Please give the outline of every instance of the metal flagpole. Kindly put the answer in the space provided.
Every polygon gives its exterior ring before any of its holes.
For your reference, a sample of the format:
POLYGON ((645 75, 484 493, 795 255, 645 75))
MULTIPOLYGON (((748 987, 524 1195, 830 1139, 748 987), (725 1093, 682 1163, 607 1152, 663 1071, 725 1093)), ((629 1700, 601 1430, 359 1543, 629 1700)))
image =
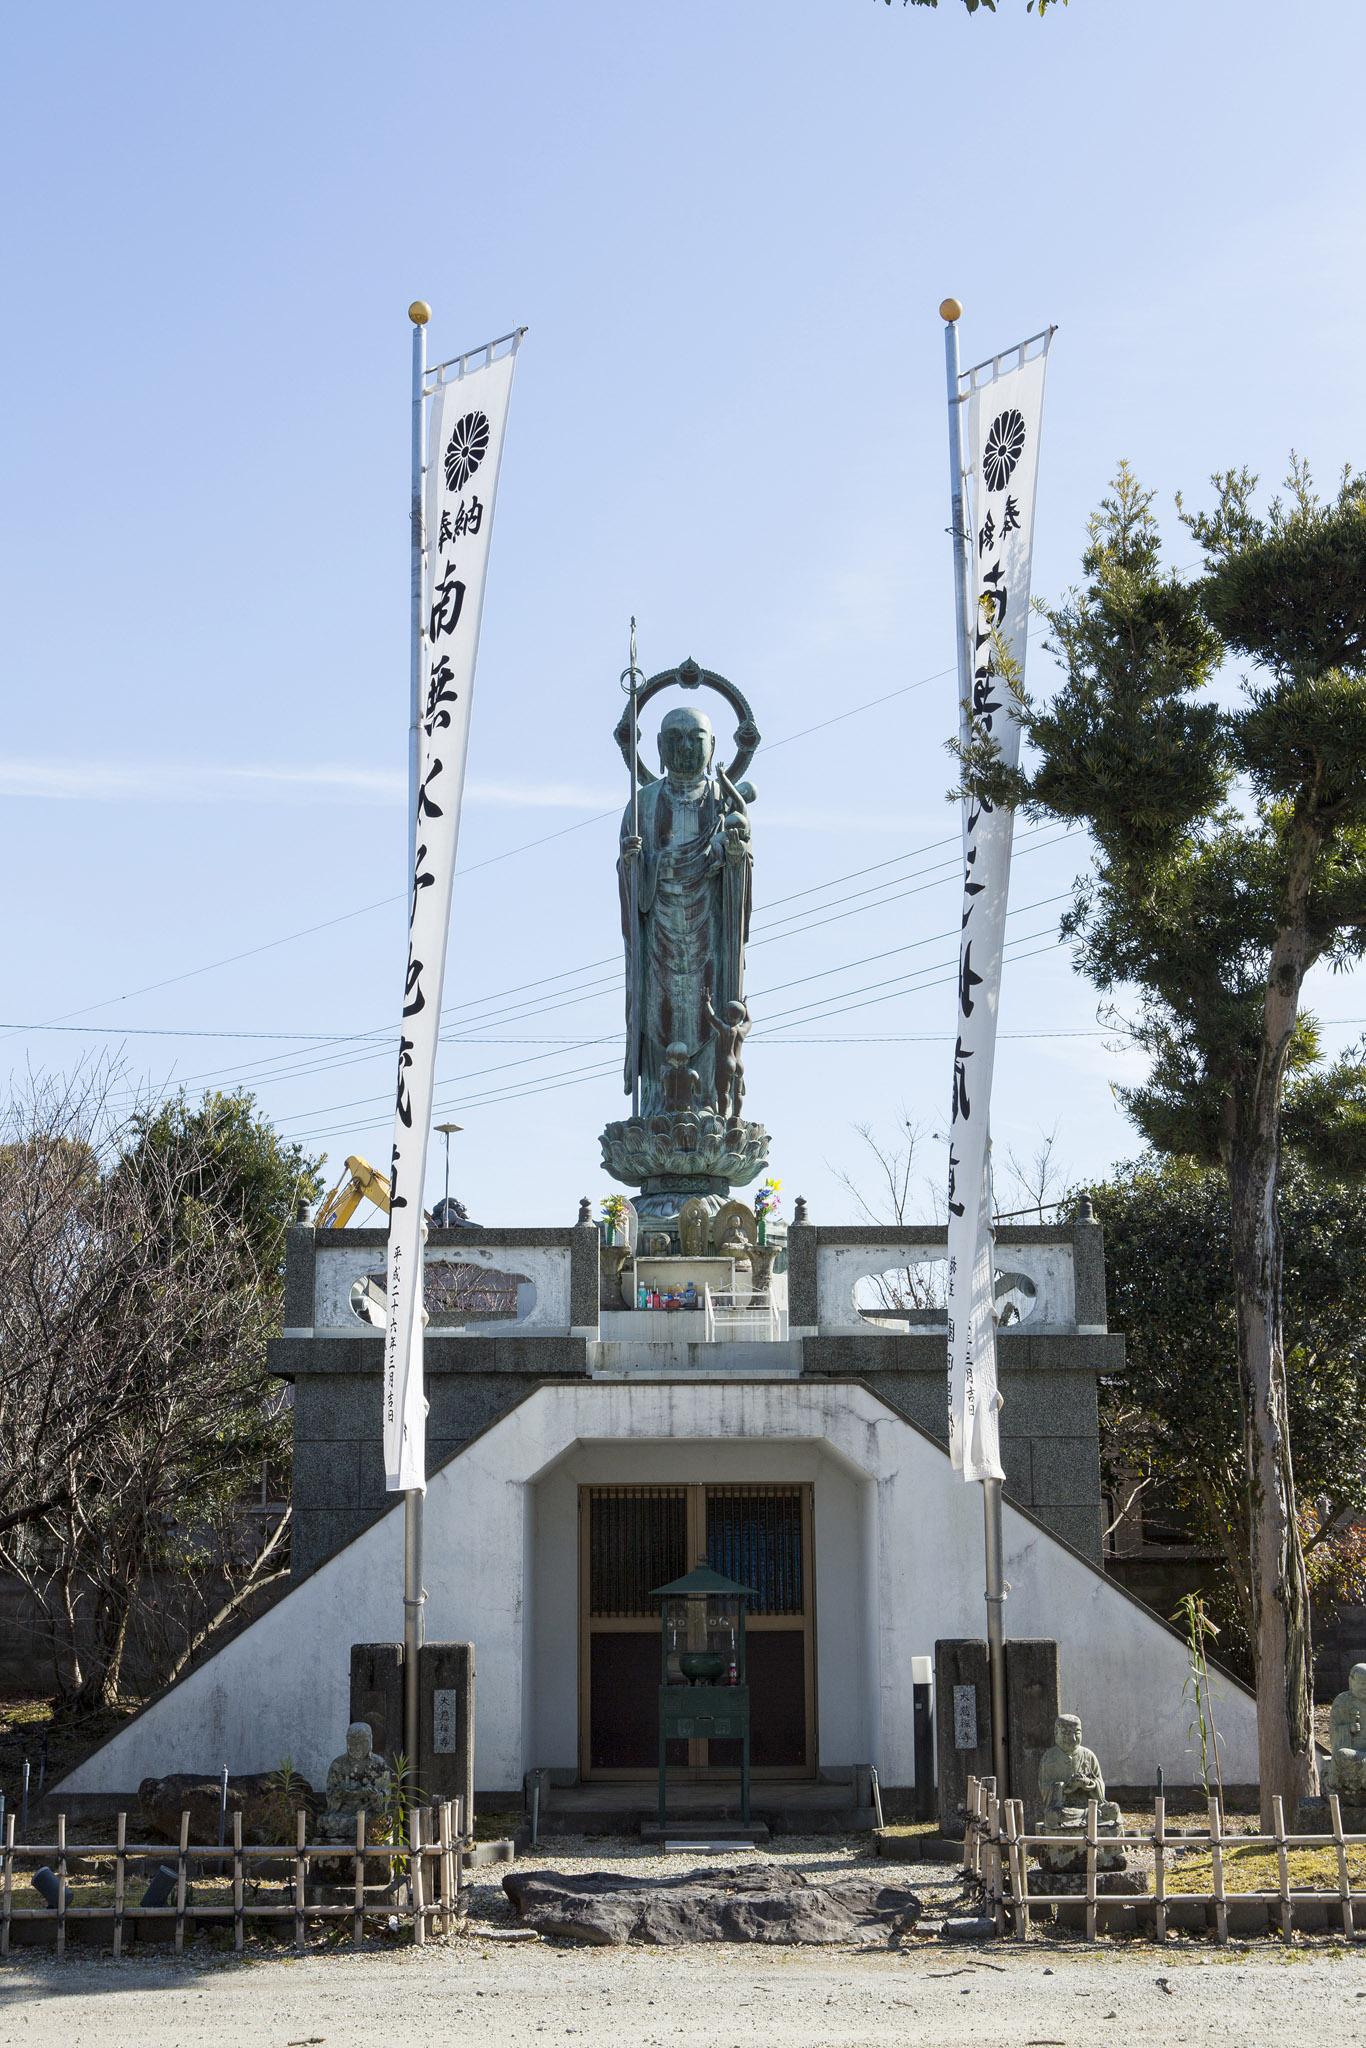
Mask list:
MULTIPOLYGON (((408 818, 404 889, 406 895, 412 884, 420 777, 419 739, 423 674, 425 519, 427 327, 432 309, 420 299, 408 308, 412 329, 411 497, 411 617, 408 818)), ((410 1774, 417 1773, 419 1744, 418 1654, 425 1635, 424 1596, 422 1578, 423 1493, 419 1488, 404 1491, 404 1744, 410 1774)), ((424 1227, 419 1243, 417 1267, 417 1316, 421 1317, 424 1227)))
MULTIPOLYGON (((632 1117, 640 1115, 640 988, 639 933, 639 852, 633 855, 629 870, 629 901, 632 943, 632 973, 630 995, 632 1082, 632 1117)), ((636 620, 633 615, 630 622, 629 667, 621 679, 628 690, 630 701, 630 773, 631 835, 633 840, 639 840, 638 761, 638 702, 637 695, 639 672, 637 658, 636 620)))
MULTIPOLYGON (((969 738, 973 656, 973 623, 970 612, 971 538, 966 515, 965 482, 966 473, 958 327, 963 312, 960 302, 949 297, 942 302, 939 311, 945 323, 945 353, 948 412, 952 527, 957 619, 957 669, 959 689, 959 738, 965 745, 969 738)), ((1005 1579, 1004 1574, 1001 1481, 987 1477, 980 1482, 983 1492, 986 1603, 993 1770, 996 1777, 998 1798, 1008 1796, 1004 1630, 1005 1579)), ((991 1229, 991 1206, 984 1179, 979 1229, 991 1229)), ((964 831, 966 840, 966 809, 964 805, 964 831)))
POLYGON ((940 312, 945 324, 945 346, 949 431, 951 512, 957 622, 956 643, 960 742, 966 744, 969 735, 972 674, 972 635, 970 617, 970 542, 965 505, 965 481, 966 469, 960 391, 960 361, 957 323, 963 313, 960 301, 950 298, 941 303, 940 312))

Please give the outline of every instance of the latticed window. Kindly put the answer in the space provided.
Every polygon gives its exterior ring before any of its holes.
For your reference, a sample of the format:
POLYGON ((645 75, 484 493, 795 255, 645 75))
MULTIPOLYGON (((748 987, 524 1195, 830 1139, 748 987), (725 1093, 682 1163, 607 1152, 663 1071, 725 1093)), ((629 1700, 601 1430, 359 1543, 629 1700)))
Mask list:
POLYGON ((658 1617, 658 1603, 649 1599, 652 1588, 669 1583, 690 1568, 687 1553, 688 1497, 684 1487, 593 1488, 590 1524, 589 1612, 595 1618, 658 1617))
POLYGON ((712 1568, 755 1592, 749 1611, 758 1615, 801 1614, 804 1606, 802 1543, 802 1495, 799 1486, 747 1487, 708 1487, 706 1502, 706 1558, 712 1568))

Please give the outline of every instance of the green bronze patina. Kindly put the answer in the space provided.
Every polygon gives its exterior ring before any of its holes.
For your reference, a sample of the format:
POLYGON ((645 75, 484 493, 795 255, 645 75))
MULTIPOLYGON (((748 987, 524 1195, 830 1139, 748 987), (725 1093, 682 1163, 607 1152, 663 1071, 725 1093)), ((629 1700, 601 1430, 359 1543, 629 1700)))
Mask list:
POLYGON ((750 1817, 750 1693, 747 1681, 745 1623, 747 1606, 757 1597, 754 1590, 718 1572, 703 1560, 685 1576, 653 1590, 649 1597, 661 1601, 661 1666, 659 1696, 658 1816, 661 1829, 667 1826, 667 1744, 675 1740, 738 1740, 740 1744, 740 1819, 747 1827, 750 1817))
MULTIPOLYGON (((627 1043, 623 1084, 628 1095, 639 1082, 640 1114, 609 1125, 602 1135, 603 1165, 612 1177, 641 1189, 637 1210, 673 1227, 682 1204, 695 1197, 718 1209, 732 1187, 753 1181, 768 1163, 768 1133, 739 1114, 744 1094, 743 1046, 751 1022, 743 991, 754 865, 749 810, 755 791, 740 780, 761 738, 746 699, 727 679, 690 661, 652 677, 635 695, 636 712, 664 689, 713 690, 736 712, 736 752, 729 768, 718 767, 712 724, 700 706, 680 705, 667 711, 659 731, 660 776, 638 764, 640 790, 623 815, 618 868, 626 978, 627 1043)), ((615 733, 628 764, 638 754, 629 707, 615 733)))

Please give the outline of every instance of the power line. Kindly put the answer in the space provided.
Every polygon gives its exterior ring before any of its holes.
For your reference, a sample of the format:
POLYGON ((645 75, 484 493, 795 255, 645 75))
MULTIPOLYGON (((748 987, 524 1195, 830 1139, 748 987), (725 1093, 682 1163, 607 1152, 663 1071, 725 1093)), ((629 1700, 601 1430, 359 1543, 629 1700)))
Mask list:
MULTIPOLYGON (((565 1086, 581 1085, 584 1080, 603 1077, 619 1070, 619 1061, 614 1059, 598 1066, 567 1070, 568 1078, 549 1077, 529 1088, 513 1085, 477 1092, 473 1097, 462 1097, 433 1104, 444 1112, 485 1106, 506 1105, 565 1086)), ((916 978, 907 984, 889 989, 862 1002, 847 1004, 836 1001, 821 1016, 838 1016, 848 1009, 858 1009, 952 984, 957 980, 956 962, 953 972, 928 981, 916 978)), ((362 1130, 383 1128, 388 1118, 376 1118, 364 1123, 351 1122, 319 1131, 308 1129, 304 1134, 312 1143, 362 1130)), ((1008 964, 1040 956, 1056 950, 1061 941, 1055 938, 1050 943, 1029 953, 1008 955, 1008 964)), ((1026 945, 1043 933, 1032 933, 1011 941, 1013 945, 1026 945)), ((388 1098, 372 1097, 363 1099, 355 1105, 333 1105, 334 1108, 358 1106, 388 1098)), ((289 1122, 305 1122, 305 1115, 284 1119, 289 1122)), ((937 968, 926 968, 920 974, 937 974, 937 968)), ((444 1086, 460 1086, 462 1076, 444 1086)), ((318 1115, 329 1114, 328 1109, 312 1112, 318 1115)), ((803 1004, 799 1009, 816 1007, 803 1004)))
MULTIPOLYGON (((845 1014, 848 1010, 868 1007, 872 1003, 893 999, 897 994, 917 991, 891 986, 887 995, 870 994, 867 1001, 853 1003, 827 998, 819 998, 810 1003, 800 1004, 787 1011, 778 1013, 769 1023, 777 1023, 783 1016, 796 1016, 807 1010, 818 1009, 821 1017, 845 1014), (830 1002, 829 1008, 819 1010, 821 1002, 830 1002)), ((842 992, 849 995, 859 995, 883 989, 899 982, 900 978, 893 976, 883 981, 865 985, 864 989, 842 992)), ((1019 944, 1047 936, 1046 929, 1016 938, 1012 943, 1019 944)), ((1046 945, 1037 949, 1038 955, 1055 950, 1063 942, 1054 935, 1046 945)), ((1016 959, 1036 957, 1036 954, 1012 956, 1016 959)), ((957 977, 957 963, 955 963, 955 974, 947 978, 954 982, 957 977)), ((941 981, 926 986, 941 986, 941 981)), ((809 1017, 806 1022, 818 1021, 809 1017)))
MULTIPOLYGON (((445 1043, 479 1042, 466 1034, 482 1026, 512 1023, 570 1006, 620 988, 620 959, 615 953, 598 961, 585 963, 445 1007, 442 1012, 443 1022, 474 1009, 483 1014, 466 1018, 458 1033, 445 1039, 445 1043), (484 1008, 505 998, 536 990, 609 966, 614 971, 604 979, 562 992, 560 999, 551 1003, 527 999, 499 1012, 484 1008)), ((331 1039, 320 1033, 310 1034, 313 1041, 298 1052, 275 1054, 259 1061, 206 1070, 184 1077, 182 1086, 229 1076, 259 1086, 281 1079, 299 1079, 392 1056, 393 1028, 378 1027, 369 1031, 338 1035, 331 1039), (340 1055, 325 1052, 326 1045, 344 1042, 367 1049, 340 1055), (308 1059, 312 1050, 324 1054, 319 1060, 308 1059)), ((818 893, 869 872, 914 859, 943 845, 958 845, 960 836, 956 833, 792 894, 796 896, 818 893)), ((903 884, 943 866, 951 872, 917 888, 902 888, 849 914, 859 915, 936 887, 944 886, 957 871, 957 855, 950 860, 933 863, 894 880, 903 884)), ((790 929, 751 940, 751 948, 791 936, 798 930, 837 920, 793 913, 777 922, 789 924, 790 929)), ((1052 828, 1044 824, 1020 834, 1017 858, 1038 846, 1055 845, 1066 832, 1051 839, 1041 837, 1052 828)), ((90 1033, 117 1035, 119 1027, 74 1027, 90 1033)), ((814 913, 835 907, 829 903, 811 907, 814 913)), ((760 933, 767 931, 763 920, 755 920, 760 933)))
MULTIPOLYGON (((49 1027, 135 997, 167 987, 288 944, 404 900, 406 892, 396 892, 371 903, 219 959, 45 1020, 43 1027, 4 1027, 0 1029, 28 1029, 49 1027)), ((954 674, 955 669, 946 668, 859 704, 766 744, 769 753, 954 674)), ((619 815, 615 806, 455 871, 457 880, 619 815)))
MULTIPOLYGON (((41 1026, 20 1028, 46 1028, 143 994, 156 991, 274 949, 406 900, 406 891, 399 891, 373 902, 274 939, 123 993, 58 1015, 41 1026)), ((481 870, 581 830, 616 813, 607 810, 456 870, 455 880, 461 880, 481 870)))
MULTIPOLYGON (((958 928, 952 928, 910 942, 800 977, 788 982, 754 992, 753 1000, 813 981, 848 972, 873 961, 956 937, 958 928)), ((324 1116, 343 1109, 363 1108, 377 1102, 391 1100, 392 1091, 386 1091, 304 1112, 295 1112, 278 1120, 281 1127, 303 1123, 310 1117, 324 1116)), ((1008 915, 1021 916, 1062 899, 1070 892, 1061 892, 1057 895, 1017 908, 1008 915)), ((462 1083, 478 1074, 501 1070, 495 1066, 457 1077, 438 1085, 450 1085, 462 1083)), ((533 1063, 551 1055, 537 1054, 502 1063, 506 1067, 533 1063)), ((813 1005, 796 1005, 794 1010, 777 1013, 780 1018, 813 1005)), ((856 989, 845 993, 862 994, 865 989, 856 989)), ((886 984, 876 983, 866 987, 875 988, 886 984)), ((765 1019, 766 1027, 776 1020, 765 1019)))

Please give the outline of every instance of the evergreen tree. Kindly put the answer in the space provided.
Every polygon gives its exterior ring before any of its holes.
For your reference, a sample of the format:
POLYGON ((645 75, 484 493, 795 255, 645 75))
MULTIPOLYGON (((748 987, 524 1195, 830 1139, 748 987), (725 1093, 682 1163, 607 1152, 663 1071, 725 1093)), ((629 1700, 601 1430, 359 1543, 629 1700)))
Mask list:
MULTIPOLYGON (((1216 1550, 1220 1559, 1216 1607, 1222 1657, 1241 1657, 1254 1636, 1247 1542, 1248 1486, 1240 1417, 1236 1304, 1231 1273, 1230 1201, 1227 1177, 1221 1170, 1148 1152, 1089 1191, 1105 1233, 1107 1294, 1111 1326, 1126 1336, 1125 1372, 1101 1388, 1103 1452, 1115 1499, 1150 1496, 1178 1511, 1193 1540, 1216 1550)), ((1304 1166, 1290 1149, 1283 1162, 1278 1198, 1284 1248, 1284 1335, 1288 1408, 1301 1533, 1311 1574, 1322 1583, 1357 1555, 1353 1525, 1366 1513, 1366 1441, 1359 1423, 1366 1406, 1366 1208, 1355 1186, 1304 1166)))
POLYGON ((1304 1152, 1354 1175, 1366 1170, 1366 1064, 1352 1056, 1326 1068, 1300 994, 1310 968, 1359 959, 1366 932, 1366 480, 1347 472, 1334 499, 1320 500, 1303 465, 1293 463, 1285 497, 1254 513, 1255 478, 1243 469, 1216 476, 1214 510, 1182 517, 1204 552, 1204 573, 1189 583, 1164 568, 1151 498, 1125 465, 1090 525, 1082 588, 1048 616, 1064 681, 1045 709, 1021 699, 1021 720, 1038 757, 1031 769, 1007 775, 988 741, 974 741, 963 756, 968 781, 1034 816, 1084 821, 1096 854, 1064 923, 1083 969, 1101 989, 1136 991, 1133 1036, 1151 1057, 1147 1082, 1120 1092, 1128 1112, 1153 1146, 1217 1165, 1226 1173, 1249 1520, 1249 1564, 1263 1806, 1318 1790, 1312 1733, 1309 1607, 1288 1423, 1279 1193, 1287 1079, 1301 1077, 1290 1116, 1304 1152), (1253 672, 1224 687, 1228 656, 1252 662, 1253 672))

